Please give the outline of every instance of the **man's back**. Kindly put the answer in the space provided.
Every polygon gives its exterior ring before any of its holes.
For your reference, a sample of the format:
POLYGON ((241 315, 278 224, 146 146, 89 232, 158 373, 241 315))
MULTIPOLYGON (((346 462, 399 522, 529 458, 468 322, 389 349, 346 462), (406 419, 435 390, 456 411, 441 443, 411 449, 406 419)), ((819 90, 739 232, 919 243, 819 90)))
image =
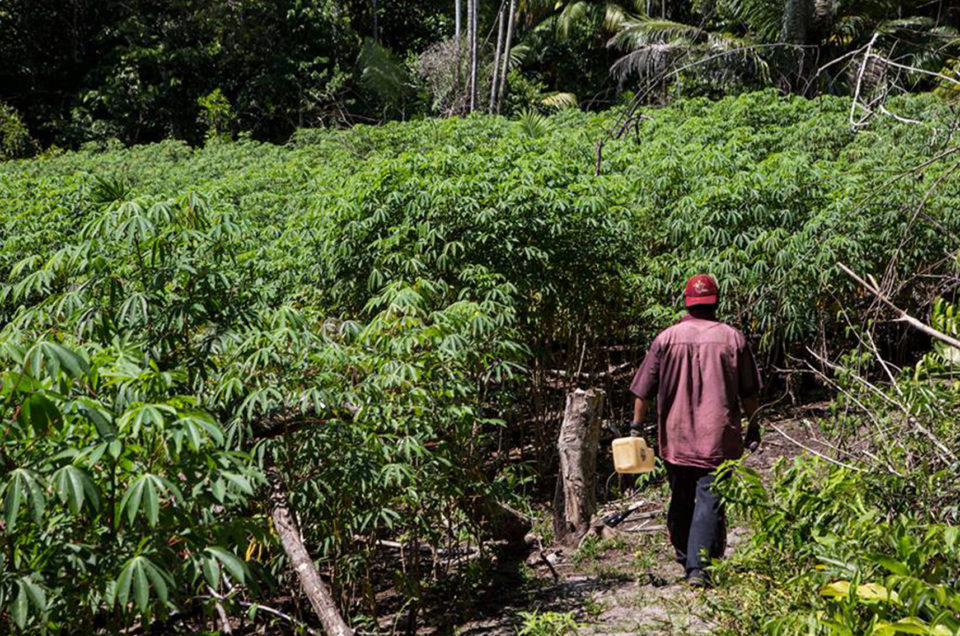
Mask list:
POLYGON ((741 457, 743 450, 739 399, 755 396, 759 390, 759 380, 754 360, 744 337, 738 330, 718 321, 688 316, 675 325, 660 333, 654 341, 631 386, 631 391, 642 400, 658 399, 658 432, 661 458, 673 464, 708 468, 717 466, 725 460, 741 457))

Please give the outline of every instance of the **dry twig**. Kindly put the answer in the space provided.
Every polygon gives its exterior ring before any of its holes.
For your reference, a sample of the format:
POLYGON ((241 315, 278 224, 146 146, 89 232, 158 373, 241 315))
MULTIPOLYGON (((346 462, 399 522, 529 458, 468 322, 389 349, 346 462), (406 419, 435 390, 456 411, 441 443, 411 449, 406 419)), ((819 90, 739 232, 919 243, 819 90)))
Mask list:
POLYGON ((840 467, 857 472, 862 472, 863 469, 830 457, 800 442, 789 435, 779 427, 772 423, 767 424, 787 440, 806 451, 840 467))
POLYGON ((897 306, 875 285, 866 281, 853 272, 852 270, 842 263, 836 264, 840 269, 868 291, 872 293, 879 301, 894 311, 898 314, 897 321, 903 321, 929 336, 959 350, 960 350, 960 341, 931 327, 919 320, 911 316, 897 306))

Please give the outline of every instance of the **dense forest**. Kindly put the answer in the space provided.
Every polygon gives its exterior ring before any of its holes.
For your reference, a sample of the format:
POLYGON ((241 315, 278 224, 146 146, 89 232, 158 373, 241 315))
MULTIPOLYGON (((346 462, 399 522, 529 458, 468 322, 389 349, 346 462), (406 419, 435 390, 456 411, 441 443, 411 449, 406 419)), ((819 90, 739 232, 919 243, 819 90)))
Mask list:
POLYGON ((0 0, 0 275, 0 630, 6 633, 463 634, 960 634, 960 156, 957 51, 960 8, 948 3, 711 0, 683 3, 505 0, 408 1, 200 0, 104 2, 0 0), (743 331, 761 368, 765 448, 723 465, 719 492, 729 509, 732 547, 711 569, 712 589, 695 592, 676 583, 659 519, 667 485, 663 466, 634 480, 613 473, 609 443, 630 420, 629 380, 655 335, 682 317, 684 280, 700 271, 712 274, 720 285, 720 317, 743 331), (569 545, 556 536, 558 438, 567 397, 579 388, 604 392, 595 480, 596 526, 569 545))
POLYGON ((830 2, 823 0, 701 0, 661 2, 650 0, 448 0, 442 3, 420 0, 177 0, 171 3, 154 0, 1 0, 0 5, 0 153, 19 157, 52 145, 69 148, 116 139, 128 145, 177 138, 196 144, 211 134, 249 134, 256 139, 283 143, 296 128, 372 123, 478 111, 516 114, 529 109, 545 112, 571 106, 600 111, 628 101, 654 105, 683 96, 716 96, 768 87, 799 95, 867 93, 872 95, 936 88, 951 76, 957 50, 960 7, 951 2, 830 2))

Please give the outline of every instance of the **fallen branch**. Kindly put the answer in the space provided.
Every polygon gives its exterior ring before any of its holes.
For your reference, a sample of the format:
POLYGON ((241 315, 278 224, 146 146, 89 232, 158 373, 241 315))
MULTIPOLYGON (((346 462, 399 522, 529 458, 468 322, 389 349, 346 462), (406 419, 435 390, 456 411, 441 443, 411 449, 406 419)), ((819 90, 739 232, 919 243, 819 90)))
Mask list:
POLYGON ((346 623, 341 616, 326 585, 315 568, 312 560, 301 538, 299 530, 290 512, 283 485, 276 468, 271 466, 267 470, 271 488, 270 498, 272 507, 272 519, 282 546, 300 583, 302 589, 318 617, 326 633, 330 636, 353 636, 354 632, 346 623))
POLYGON ((219 606, 221 601, 227 601, 248 609, 252 607, 258 611, 262 610, 295 625, 312 636, 320 636, 320 632, 307 625, 304 624, 293 617, 271 607, 257 603, 249 603, 233 598, 234 592, 226 595, 221 594, 208 585, 206 590, 211 593, 207 595, 193 596, 194 600, 208 600, 213 599, 219 606))
POLYGON ((360 409, 353 405, 342 405, 340 406, 322 407, 330 411, 327 415, 321 416, 299 412, 281 411, 271 412, 250 422, 253 438, 258 441, 279 437, 313 425, 326 424, 332 419, 352 419, 360 409))
POLYGON ((864 280, 842 263, 837 263, 838 268, 871 293, 882 303, 894 311, 898 314, 897 320, 908 324, 929 336, 959 350, 960 350, 960 341, 931 327, 923 322, 911 316, 897 306, 880 290, 874 285, 864 280))
POLYGON ((300 628, 312 636, 319 636, 319 632, 288 615, 280 611, 265 605, 242 602, 236 602, 240 605, 247 608, 256 607, 256 611, 263 611, 283 619, 300 628))
POLYGON ((207 587, 208 591, 214 596, 214 605, 220 621, 221 627, 220 631, 224 634, 231 634, 233 633, 230 621, 222 604, 221 599, 214 589, 208 585, 207 587))
POLYGON ((560 582, 560 577, 552 563, 548 558, 545 552, 541 537, 537 534, 536 539, 538 547, 538 554, 543 563, 545 563, 550 571, 555 582, 560 582))
POLYGON ((301 629, 311 636, 320 636, 319 632, 298 620, 280 611, 268 606, 257 603, 251 603, 228 598, 228 597, 217 593, 209 587, 208 589, 212 594, 209 596, 200 595, 193 598, 201 600, 214 599, 219 601, 228 600, 244 608, 255 608, 255 611, 262 611, 278 617, 287 621, 301 629))
MULTIPOLYGON (((259 442, 280 437, 311 426, 326 424, 335 419, 351 420, 362 408, 351 404, 333 405, 321 405, 323 409, 327 409, 328 414, 322 415, 279 409, 251 421, 252 441, 259 442)), ((513 546, 523 545, 523 538, 533 525, 530 518, 506 504, 498 501, 492 497, 484 497, 476 510, 467 510, 468 514, 473 513, 474 520, 483 519, 494 540, 505 540, 513 546)))
POLYGON ((638 526, 626 527, 621 530, 622 532, 633 533, 642 533, 659 531, 665 529, 666 526, 661 524, 655 525, 649 525, 650 521, 649 520, 638 526))
POLYGON ((793 438, 776 425, 768 422, 768 425, 784 438, 806 451, 840 467, 857 472, 863 472, 863 469, 832 458, 804 444, 793 438))
MULTIPOLYGON (((900 410, 906 417, 908 422, 929 439, 948 458, 953 461, 956 461, 957 457, 933 432, 921 424, 911 412, 908 406, 892 398, 880 389, 859 375, 854 373, 852 377, 862 385, 887 402, 892 406, 900 410)), ((842 370, 842 367, 825 360, 821 359, 822 363, 835 370, 842 370)))

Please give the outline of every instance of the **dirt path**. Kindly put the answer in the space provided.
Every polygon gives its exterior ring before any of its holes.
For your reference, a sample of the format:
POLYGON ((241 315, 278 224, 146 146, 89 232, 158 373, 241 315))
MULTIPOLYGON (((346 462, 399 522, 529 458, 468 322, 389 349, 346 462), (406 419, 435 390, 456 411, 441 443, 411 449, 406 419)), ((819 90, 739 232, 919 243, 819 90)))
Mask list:
MULTIPOLYGON (((605 508, 611 511, 623 510, 632 500, 644 503, 613 531, 602 537, 590 537, 575 550, 558 546, 545 546, 543 556, 536 550, 519 569, 519 586, 505 585, 495 599, 488 599, 488 616, 476 616, 462 623, 455 633, 461 635, 486 635, 503 636, 516 634, 524 619, 522 613, 537 612, 547 620, 575 620, 582 635, 653 634, 710 634, 720 627, 711 608, 711 601, 722 592, 693 590, 683 583, 683 568, 672 560, 673 553, 664 525, 664 513, 669 494, 666 484, 658 484, 639 491, 627 499, 612 502, 605 508)), ((796 456, 802 449, 771 429, 767 434, 761 449, 746 460, 747 464, 766 474, 777 458, 796 456)), ((749 530, 736 519, 730 519, 727 556, 749 539, 749 530)), ((799 418, 776 422, 789 437, 805 442, 809 437, 806 426, 799 418)))

